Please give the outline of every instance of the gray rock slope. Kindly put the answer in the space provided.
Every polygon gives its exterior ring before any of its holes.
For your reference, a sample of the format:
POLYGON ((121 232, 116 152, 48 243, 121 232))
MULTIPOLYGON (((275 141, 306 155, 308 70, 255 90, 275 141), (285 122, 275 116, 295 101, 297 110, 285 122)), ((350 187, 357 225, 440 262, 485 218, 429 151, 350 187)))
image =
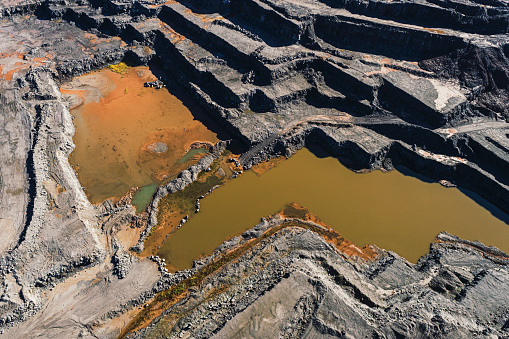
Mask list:
MULTIPOLYGON (((278 155, 288 156, 308 144, 318 144, 352 168, 387 168, 400 164, 436 180, 445 179, 477 193, 505 212, 509 212, 509 91, 508 4, 498 0, 466 1, 416 1, 244 0, 230 1, 88 0, 68 1, 13 0, 0 2, 0 155, 0 329, 6 337, 113 337, 124 326, 134 308, 196 271, 199 267, 170 276, 162 274, 158 264, 134 255, 118 235, 135 224, 150 229, 151 224, 140 225, 130 204, 91 206, 67 160, 73 147, 74 126, 58 86, 70 78, 123 60, 134 65, 149 65, 168 86, 184 88, 219 124, 242 150, 240 162, 245 168, 278 155), (94 302, 78 308, 87 300, 94 302)), ((220 310, 216 323, 187 321, 175 328, 176 333, 186 330, 197 336, 232 335, 252 316, 270 311, 275 325, 267 329, 283 336, 347 336, 506 336, 507 319, 505 255, 443 235, 427 257, 414 267, 391 253, 370 263, 356 264, 331 249, 316 234, 295 229, 283 232, 269 241, 280 245, 267 247, 267 256, 290 276, 283 278, 268 278, 250 298, 264 300, 261 304, 228 302, 237 308, 220 309, 221 302, 209 307, 220 310), (299 299, 283 298, 280 308, 267 308, 277 286, 283 291, 294 288, 299 299), (344 286, 341 267, 347 268, 361 281, 356 287, 344 286), (367 298, 358 295, 361 285, 372 291, 367 298), (284 246, 294 240, 297 250, 284 246), (329 314, 318 310, 330 309, 341 306, 329 314), (393 298, 384 291, 394 291, 393 298)), ((206 163, 182 173, 179 181, 159 189, 158 198, 190 183, 206 163)), ((237 336, 251 336, 265 324, 259 319, 237 336)), ((244 288, 240 279, 231 290, 244 288)), ((151 208, 157 212, 157 198, 151 208)))
MULTIPOLYGON (((465 241, 446 233, 440 234, 431 246, 429 254, 421 258, 415 266, 396 254, 374 248, 377 256, 367 260, 355 255, 347 256, 314 232, 295 226, 284 229, 254 246, 242 256, 208 277, 196 288, 192 289, 147 328, 129 337, 136 338, 182 337, 203 338, 460 338, 502 338, 508 335, 508 319, 509 257, 504 253, 476 242, 465 241)), ((238 240, 237 247, 252 237, 283 222, 278 216, 259 225, 238 240)), ((356 248, 359 254, 364 250, 356 248)))

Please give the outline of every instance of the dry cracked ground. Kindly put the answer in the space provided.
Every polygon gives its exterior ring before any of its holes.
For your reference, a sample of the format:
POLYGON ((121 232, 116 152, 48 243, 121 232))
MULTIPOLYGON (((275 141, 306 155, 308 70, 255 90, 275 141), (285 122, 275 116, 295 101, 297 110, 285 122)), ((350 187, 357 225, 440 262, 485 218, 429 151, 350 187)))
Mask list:
POLYGON ((157 220, 157 202, 164 196, 185 188, 212 164, 217 154, 207 156, 157 191, 146 219, 137 218, 129 197, 92 206, 68 160, 73 144, 74 127, 69 110, 70 105, 58 89, 73 77, 123 61, 131 65, 147 65, 159 69, 166 84, 184 89, 233 138, 230 142, 242 151, 237 164, 245 168, 281 155, 288 157, 301 148, 316 143, 353 169, 389 169, 401 164, 434 180, 445 180, 478 194, 507 214, 509 208, 509 5, 502 0, 379 0, 357 1, 327 0, 169 0, 5 0, 0 2, 0 229, 0 329, 4 338, 164 338, 251 338, 292 337, 326 338, 509 337, 509 256, 502 251, 444 233, 431 245, 429 254, 413 264, 391 252, 371 246, 360 249, 304 213, 282 213, 264 220, 251 230, 222 244, 212 255, 196 261, 192 269, 169 274, 158 258, 140 256, 144 241, 157 220))

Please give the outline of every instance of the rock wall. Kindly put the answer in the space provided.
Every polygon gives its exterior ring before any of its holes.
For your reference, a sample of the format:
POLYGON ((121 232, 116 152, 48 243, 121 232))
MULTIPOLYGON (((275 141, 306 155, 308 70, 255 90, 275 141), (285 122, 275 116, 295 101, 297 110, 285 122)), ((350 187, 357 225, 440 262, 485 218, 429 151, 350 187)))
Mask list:
MULTIPOLYGON (((3 25, 0 31, 1 63, 0 103, 6 112, 0 131, 10 143, 0 147, 7 160, 0 165, 0 225, 11 232, 0 244, 1 301, 0 325, 5 328, 27 319, 27 329, 40 328, 38 321, 57 309, 51 300, 41 300, 41 292, 67 281, 68 277, 88 269, 105 278, 104 287, 112 297, 104 310, 87 309, 87 323, 68 328, 72 335, 93 333, 91 323, 105 323, 191 275, 242 240, 235 237, 191 269, 171 276, 157 273, 157 265, 145 259, 136 259, 119 244, 116 233, 134 214, 129 205, 92 207, 67 160, 72 148, 73 127, 67 107, 58 90, 58 84, 71 77, 121 61, 161 68, 166 86, 185 88, 216 122, 244 148, 239 162, 246 168, 279 155, 291 156, 297 149, 317 143, 352 169, 392 168, 400 164, 436 180, 444 179, 477 193, 507 213, 509 209, 508 75, 507 8, 496 0, 454 2, 434 0, 410 3, 395 1, 279 1, 265 0, 164 2, 147 0, 13 1, 0 4, 3 25), (124 288, 137 279, 144 282, 141 291, 135 288, 119 298, 114 294, 115 286, 124 288), (145 277, 138 276, 137 267, 152 272, 145 277)), ((503 313, 492 319, 471 309, 483 297, 506 300, 486 287, 499 276, 490 264, 506 265, 505 255, 443 235, 417 268, 390 253, 370 263, 358 264, 346 260, 314 233, 293 230, 271 239, 283 250, 268 253, 274 258, 268 281, 254 274, 252 283, 260 283, 257 292, 248 293, 244 303, 222 307, 213 333, 231 335, 225 322, 240 314, 231 326, 240 326, 252 313, 247 309, 266 292, 269 303, 272 288, 288 289, 289 282, 316 281, 303 292, 267 335, 277 335, 279 330, 301 335, 451 336, 504 335, 503 313), (341 305, 335 314, 348 314, 342 327, 322 314, 333 305, 341 305), (383 287, 372 282, 382 276, 397 298, 366 291, 383 287), (350 270, 354 267, 366 274, 346 283, 341 269, 350 270), (298 258, 283 243, 293 240, 303 257, 298 258), (467 274, 458 268, 462 253, 468 253, 467 274), (452 296, 463 307, 456 313, 447 299, 452 296), (338 291, 344 298, 336 299, 328 291, 338 291), (476 325, 467 320, 470 316, 480 320, 476 325), (288 259, 276 258, 279 253, 289 254, 288 259), (486 274, 476 270, 479 265, 486 267, 486 274)), ((175 180, 158 190, 151 207, 149 222, 134 250, 141 251, 143 240, 156 222, 157 202, 162 196, 184 188, 213 161, 212 155, 184 172, 175 180)), ((209 325, 191 324, 192 312, 184 321, 194 336, 210 336, 209 325)), ((239 279, 233 290, 248 291, 239 279)), ((55 336, 51 329, 43 329, 40 335, 55 336)), ((80 296, 98 297, 79 290, 80 296)), ((103 328, 95 333, 112 333, 103 328)))

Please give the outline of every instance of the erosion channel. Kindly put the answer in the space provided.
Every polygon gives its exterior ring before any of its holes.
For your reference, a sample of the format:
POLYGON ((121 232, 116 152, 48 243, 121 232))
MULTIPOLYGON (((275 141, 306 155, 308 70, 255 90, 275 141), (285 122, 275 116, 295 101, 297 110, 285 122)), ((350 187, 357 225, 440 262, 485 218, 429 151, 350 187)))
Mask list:
POLYGON ((396 170, 385 173, 378 171, 360 174, 349 170, 334 158, 328 157, 319 149, 312 147, 313 153, 305 147, 289 159, 284 161, 276 167, 260 175, 248 170, 236 179, 219 188, 202 200, 200 212, 191 216, 190 221, 171 235, 161 248, 159 254, 176 270, 191 268, 193 260, 210 253, 225 240, 240 234, 258 222, 260 216, 274 213, 290 202, 295 202, 306 207, 338 232, 358 245, 375 244, 382 248, 394 251, 413 263, 429 251, 429 245, 440 232, 445 231, 470 240, 478 240, 486 244, 496 246, 505 251, 509 250, 509 226, 504 222, 456 188, 445 188, 438 183, 426 182, 396 170))

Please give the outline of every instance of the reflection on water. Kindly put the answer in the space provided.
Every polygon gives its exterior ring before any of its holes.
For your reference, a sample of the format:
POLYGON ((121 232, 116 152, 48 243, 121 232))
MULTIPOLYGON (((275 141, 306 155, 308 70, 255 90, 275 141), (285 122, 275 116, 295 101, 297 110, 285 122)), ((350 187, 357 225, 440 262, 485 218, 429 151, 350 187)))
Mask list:
MULTIPOLYGON (((196 141, 217 142, 216 135, 195 119, 186 106, 164 88, 159 90, 144 87, 144 82, 156 79, 147 67, 133 67, 124 76, 107 69, 74 78, 72 82, 63 86, 61 93, 74 96, 75 108, 71 110, 76 128, 74 139, 76 147, 70 157, 70 163, 76 167, 81 182, 92 203, 98 203, 108 198, 124 196, 132 187, 153 185, 179 172, 190 164, 179 163, 189 146, 196 141), (81 97, 81 105, 76 104, 76 97, 81 97)), ((144 204, 140 199, 150 193, 146 187, 136 200, 144 204)))
POLYGON ((375 244, 382 248, 394 251, 413 262, 428 252, 429 246, 439 232, 445 231, 469 240, 478 240, 488 245, 494 245, 505 251, 509 251, 509 226, 455 188, 445 188, 437 183, 428 183, 396 171, 385 173, 378 171, 362 174, 355 173, 342 166, 336 159, 329 157, 318 158, 307 149, 303 149, 277 167, 259 176, 249 171, 222 187, 201 201, 201 210, 183 227, 171 235, 159 252, 175 269, 190 268, 193 259, 209 254, 225 240, 241 233, 257 224, 260 217, 275 213, 289 202, 295 202, 306 207, 345 237, 360 246, 375 244))

